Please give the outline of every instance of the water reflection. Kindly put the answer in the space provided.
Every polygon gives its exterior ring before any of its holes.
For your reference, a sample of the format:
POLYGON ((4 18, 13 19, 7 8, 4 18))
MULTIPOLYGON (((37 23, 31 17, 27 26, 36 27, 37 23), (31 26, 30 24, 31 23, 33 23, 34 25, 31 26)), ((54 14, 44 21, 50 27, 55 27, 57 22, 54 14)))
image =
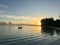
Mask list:
POLYGON ((48 36, 51 35, 55 34, 54 33, 54 32, 57 33, 58 36, 60 34, 60 31, 59 30, 52 27, 47 27, 33 26, 22 26, 23 28, 21 30, 16 27, 20 27, 18 26, 0 26, 0 45, 46 45, 48 41, 48 45, 49 44, 52 42, 58 40, 56 39, 60 39, 60 35, 59 38, 57 35, 56 37, 48 36), (50 35, 46 35, 44 34, 48 34, 50 35), (43 33, 44 35, 41 34, 43 33))
POLYGON ((58 29, 54 29, 56 28, 49 26, 45 26, 47 27, 41 27, 41 33, 50 35, 54 35, 55 34, 60 35, 60 30, 58 29))
POLYGON ((58 35, 60 35, 60 30, 56 29, 57 36, 58 35))

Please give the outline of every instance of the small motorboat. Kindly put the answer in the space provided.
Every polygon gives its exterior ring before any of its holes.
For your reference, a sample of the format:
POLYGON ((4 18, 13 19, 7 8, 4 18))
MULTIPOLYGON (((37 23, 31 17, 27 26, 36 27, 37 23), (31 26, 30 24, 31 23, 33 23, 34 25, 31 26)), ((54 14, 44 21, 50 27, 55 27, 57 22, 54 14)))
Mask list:
POLYGON ((18 27, 18 29, 22 29, 22 27, 18 27))

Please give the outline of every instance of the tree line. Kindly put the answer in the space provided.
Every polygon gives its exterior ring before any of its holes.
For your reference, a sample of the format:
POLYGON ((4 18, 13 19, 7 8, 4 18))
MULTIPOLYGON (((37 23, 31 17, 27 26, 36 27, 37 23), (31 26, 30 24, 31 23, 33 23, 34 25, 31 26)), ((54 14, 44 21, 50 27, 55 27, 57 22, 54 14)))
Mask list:
POLYGON ((45 18, 41 20, 41 26, 51 26, 60 27, 60 19, 56 19, 55 21, 52 17, 50 18, 45 18))
POLYGON ((59 35, 60 35, 60 30, 53 28, 54 27, 60 27, 60 19, 56 19, 55 21, 52 17, 50 18, 45 18, 41 20, 41 30, 42 28, 41 32, 45 34, 53 35, 54 34, 54 30, 56 34, 59 35))

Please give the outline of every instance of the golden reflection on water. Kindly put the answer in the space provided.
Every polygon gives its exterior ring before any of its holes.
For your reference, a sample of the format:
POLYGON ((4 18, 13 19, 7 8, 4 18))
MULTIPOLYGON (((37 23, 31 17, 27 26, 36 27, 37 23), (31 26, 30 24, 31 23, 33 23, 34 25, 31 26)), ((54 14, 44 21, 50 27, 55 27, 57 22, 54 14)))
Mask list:
POLYGON ((41 27, 39 26, 35 26, 34 28, 36 32, 36 33, 40 33, 41 35, 41 27))

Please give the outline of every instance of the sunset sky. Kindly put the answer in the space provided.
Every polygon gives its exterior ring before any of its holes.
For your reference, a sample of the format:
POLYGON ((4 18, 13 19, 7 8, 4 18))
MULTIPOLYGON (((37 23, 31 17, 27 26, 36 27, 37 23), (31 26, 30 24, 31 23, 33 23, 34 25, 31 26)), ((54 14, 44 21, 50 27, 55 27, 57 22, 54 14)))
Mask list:
POLYGON ((59 18, 60 10, 60 0, 0 0, 0 23, 1 21, 5 22, 9 22, 18 23, 22 23, 35 24, 39 24, 39 20, 41 20, 41 18, 49 17, 53 17, 54 19, 59 18))

